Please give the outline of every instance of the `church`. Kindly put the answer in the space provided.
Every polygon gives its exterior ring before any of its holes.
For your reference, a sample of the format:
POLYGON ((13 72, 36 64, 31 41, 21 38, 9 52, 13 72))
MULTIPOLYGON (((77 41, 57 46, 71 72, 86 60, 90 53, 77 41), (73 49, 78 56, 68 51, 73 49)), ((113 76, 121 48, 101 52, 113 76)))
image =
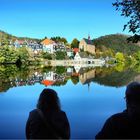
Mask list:
POLYGON ((96 53, 95 49, 95 45, 93 44, 93 40, 90 39, 90 36, 88 36, 88 39, 83 38, 80 42, 79 44, 79 48, 81 51, 88 52, 92 54, 95 54, 96 53))

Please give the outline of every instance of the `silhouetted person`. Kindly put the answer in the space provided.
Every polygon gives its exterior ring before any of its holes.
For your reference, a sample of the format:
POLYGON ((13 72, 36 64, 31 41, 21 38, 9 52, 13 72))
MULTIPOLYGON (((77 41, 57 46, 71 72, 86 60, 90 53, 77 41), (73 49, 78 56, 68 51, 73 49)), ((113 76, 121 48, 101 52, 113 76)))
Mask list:
POLYGON ((101 131, 97 134, 95 138, 98 139, 136 139, 140 138, 140 83, 136 82, 131 82, 127 87, 125 95, 126 97, 126 104, 127 108, 124 112, 116 114, 110 117, 105 123, 101 131))
POLYGON ((30 112, 29 117, 27 121, 26 128, 26 138, 29 139, 59 139, 57 138, 65 139, 69 139, 70 137, 70 128, 68 120, 66 114, 61 110, 60 105, 59 99, 56 92, 54 90, 50 89, 44 89, 40 95, 37 106, 37 108, 30 112))

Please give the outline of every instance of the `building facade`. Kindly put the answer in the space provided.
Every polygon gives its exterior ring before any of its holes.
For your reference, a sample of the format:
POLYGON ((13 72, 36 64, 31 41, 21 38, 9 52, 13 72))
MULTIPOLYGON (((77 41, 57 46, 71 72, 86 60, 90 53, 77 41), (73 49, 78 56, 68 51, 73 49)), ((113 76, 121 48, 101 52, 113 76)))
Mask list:
POLYGON ((49 52, 47 53, 53 54, 56 50, 56 44, 53 40, 47 39, 46 39, 40 43, 43 45, 43 51, 45 52, 49 52))
POLYGON ((85 39, 85 38, 80 41, 79 46, 80 50, 83 51, 88 52, 92 54, 95 54, 96 53, 95 49, 95 45, 93 44, 93 40, 90 40, 90 36, 88 39, 85 39))

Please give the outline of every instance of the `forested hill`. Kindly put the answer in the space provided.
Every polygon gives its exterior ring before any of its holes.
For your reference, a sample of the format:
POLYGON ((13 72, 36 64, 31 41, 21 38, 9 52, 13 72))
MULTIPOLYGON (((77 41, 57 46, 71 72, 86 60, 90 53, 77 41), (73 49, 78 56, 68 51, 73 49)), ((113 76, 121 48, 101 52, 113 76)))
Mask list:
POLYGON ((108 35, 100 37, 94 40, 94 44, 96 47, 96 49, 103 52, 109 49, 113 50, 116 54, 116 52, 121 52, 125 54, 128 54, 129 55, 134 53, 138 51, 140 51, 140 45, 132 43, 128 43, 127 39, 129 36, 121 34, 111 34, 113 35, 108 35))
POLYGON ((24 37, 17 37, 5 32, 0 30, 0 42, 4 41, 8 40, 6 41, 13 40, 17 40, 15 39, 22 40, 34 40, 39 41, 39 39, 32 38, 24 37))

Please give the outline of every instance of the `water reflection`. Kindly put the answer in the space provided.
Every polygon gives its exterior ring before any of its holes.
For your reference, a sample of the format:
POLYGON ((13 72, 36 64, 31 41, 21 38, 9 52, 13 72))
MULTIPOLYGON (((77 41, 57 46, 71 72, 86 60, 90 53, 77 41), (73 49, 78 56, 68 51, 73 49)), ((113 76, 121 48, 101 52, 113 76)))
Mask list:
POLYGON ((74 85, 78 84, 79 82, 85 85, 85 84, 90 85, 91 82, 96 82, 99 84, 109 86, 117 87, 124 86, 133 80, 140 81, 140 74, 134 69, 127 68, 119 70, 118 71, 118 67, 114 67, 90 68, 81 68, 77 73, 77 70, 73 67, 60 67, 62 66, 54 67, 45 67, 41 68, 40 66, 32 66, 28 67, 23 66, 19 68, 15 65, 10 65, 4 66, 0 66, 0 92, 4 92, 8 90, 9 88, 14 87, 20 86, 33 85, 36 83, 44 84, 46 86, 61 86, 66 85, 66 84, 70 79, 74 85))

